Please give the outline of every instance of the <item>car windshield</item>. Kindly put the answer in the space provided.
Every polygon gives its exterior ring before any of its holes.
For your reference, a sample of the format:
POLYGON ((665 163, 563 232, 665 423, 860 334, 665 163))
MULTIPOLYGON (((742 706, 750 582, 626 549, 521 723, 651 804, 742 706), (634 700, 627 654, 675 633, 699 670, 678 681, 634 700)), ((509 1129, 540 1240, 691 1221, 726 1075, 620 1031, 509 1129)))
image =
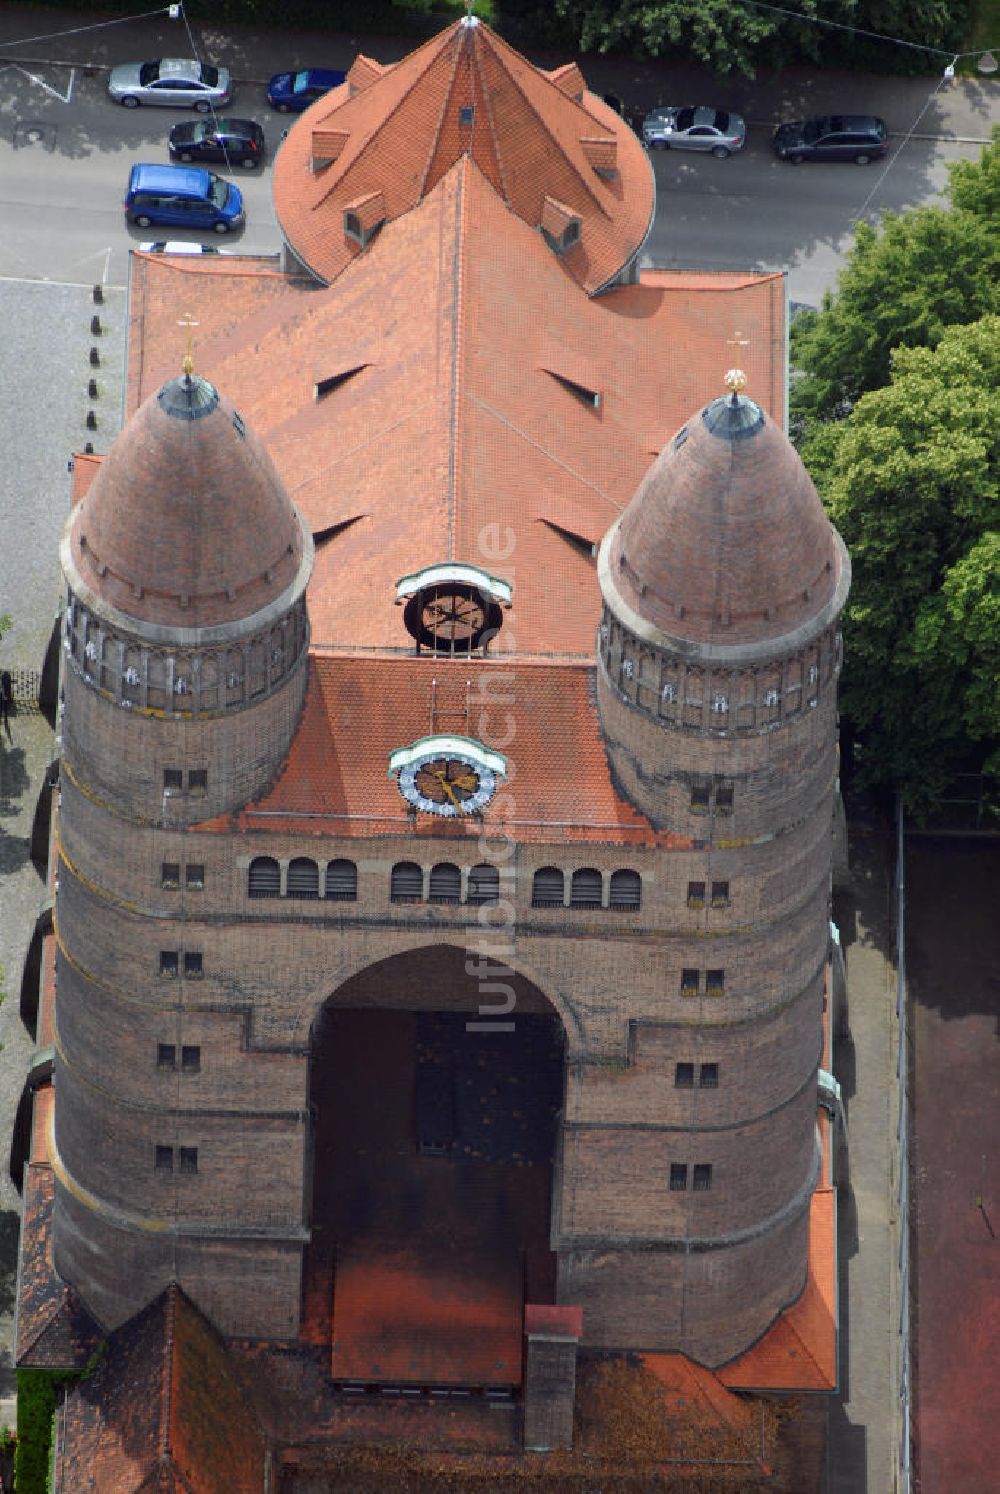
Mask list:
POLYGON ((714 127, 722 133, 728 133, 730 126, 730 116, 728 112, 724 111, 716 111, 714 117, 714 127))
POLYGON ((308 71, 300 71, 294 75, 292 86, 293 92, 302 92, 308 87, 309 75, 308 71))
POLYGON ((219 82, 219 72, 217 68, 211 65, 203 64, 200 69, 200 77, 202 82, 207 86, 213 88, 217 87, 219 82))
POLYGON ((211 200, 219 209, 224 209, 227 202, 229 189, 227 183, 218 177, 213 177, 211 188, 211 200))
POLYGON ((201 120, 192 123, 190 136, 192 143, 198 143, 202 142, 214 133, 214 127, 210 120, 201 120))
POLYGON ((676 116, 675 125, 676 130, 686 130, 690 128, 694 120, 694 109, 690 107, 680 108, 676 116))
POLYGON ((139 76, 139 82, 141 86, 148 86, 159 78, 160 68, 160 59, 147 62, 141 65, 139 76))

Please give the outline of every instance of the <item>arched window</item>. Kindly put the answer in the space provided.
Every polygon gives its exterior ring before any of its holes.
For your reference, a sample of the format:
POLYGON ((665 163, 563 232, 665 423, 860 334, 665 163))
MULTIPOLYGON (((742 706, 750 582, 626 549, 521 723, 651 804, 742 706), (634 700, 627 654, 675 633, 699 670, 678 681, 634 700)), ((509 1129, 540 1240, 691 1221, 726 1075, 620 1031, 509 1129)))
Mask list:
POLYGON ((481 864, 471 867, 469 875, 467 902, 472 905, 480 905, 499 901, 499 870, 495 865, 481 864))
POLYGON ((338 859, 327 864, 325 882, 325 896, 327 900, 346 901, 357 900, 357 867, 351 860, 338 859))
POLYGON ((610 883, 610 908, 638 910, 641 904, 641 878, 637 872, 630 870, 618 870, 612 873, 610 883))
POLYGON ((544 867, 534 873, 532 896, 532 907, 562 907, 564 903, 564 874, 560 869, 553 867, 544 867))
POLYGON ((570 906, 576 908, 584 907, 591 908, 601 908, 603 899, 603 876, 597 869, 587 868, 575 871, 572 876, 570 906))
POLYGON ((299 857, 292 860, 289 864, 287 878, 287 893, 288 897, 316 899, 319 895, 319 874, 316 862, 308 858, 299 857))
POLYGON ((397 903, 415 903, 421 901, 423 894, 423 873, 420 866, 410 861, 395 864, 391 872, 390 901, 397 903))
POLYGON ((280 869, 278 861, 270 857, 257 857, 250 862, 248 880, 248 893, 251 898, 280 897, 280 869))
POLYGON ((456 866, 448 863, 440 863, 431 868, 429 884, 429 902, 457 905, 460 901, 461 881, 460 869, 456 866))

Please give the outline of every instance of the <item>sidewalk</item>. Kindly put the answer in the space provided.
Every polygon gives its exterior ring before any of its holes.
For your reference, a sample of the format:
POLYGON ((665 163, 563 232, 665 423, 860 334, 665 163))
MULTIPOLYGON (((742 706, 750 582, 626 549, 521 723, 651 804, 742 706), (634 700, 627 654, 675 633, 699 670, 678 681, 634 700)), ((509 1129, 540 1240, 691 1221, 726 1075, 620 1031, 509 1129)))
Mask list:
MULTIPOLYGON (((790 68, 749 79, 736 75, 722 79, 706 68, 690 63, 590 54, 577 59, 592 91, 614 94, 630 108, 644 112, 660 103, 715 102, 742 113, 751 125, 768 129, 781 119, 835 112, 877 113, 886 119, 892 134, 906 134, 941 81, 940 75, 909 78, 790 68)), ((190 42, 185 21, 171 22, 165 14, 80 30, 107 17, 97 13, 90 24, 85 12, 0 8, 0 63, 61 64, 101 70, 129 60, 190 54, 190 42), (72 30, 74 35, 15 46, 16 40, 72 30)), ((313 65, 347 69, 360 51, 386 63, 395 62, 418 45, 417 39, 249 28, 191 24, 197 56, 230 67, 239 89, 260 88, 276 70, 313 65)), ((957 79, 937 92, 915 131, 916 137, 987 143, 992 123, 1000 120, 1000 80, 957 79)), ((563 55, 527 52, 539 66, 551 68, 573 59, 563 55)), ((237 107, 251 104, 237 92, 237 107)))

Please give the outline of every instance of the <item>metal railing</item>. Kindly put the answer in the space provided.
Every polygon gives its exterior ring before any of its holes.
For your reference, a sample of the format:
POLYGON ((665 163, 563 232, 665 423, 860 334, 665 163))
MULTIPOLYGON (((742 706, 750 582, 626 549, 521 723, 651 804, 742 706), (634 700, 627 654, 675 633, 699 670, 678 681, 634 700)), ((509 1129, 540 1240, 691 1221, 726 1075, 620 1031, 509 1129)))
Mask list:
POLYGON ((909 1045, 906 983, 905 870, 904 813, 900 799, 897 794, 896 820, 895 920, 896 924, 896 1008, 898 1043, 897 1060, 898 1102, 896 1135, 898 1162, 897 1194, 899 1239, 898 1262, 899 1294, 899 1356, 897 1368, 900 1428, 896 1487, 899 1494, 912 1494, 912 1472, 911 1337, 910 1332, 910 1268, 909 1045))

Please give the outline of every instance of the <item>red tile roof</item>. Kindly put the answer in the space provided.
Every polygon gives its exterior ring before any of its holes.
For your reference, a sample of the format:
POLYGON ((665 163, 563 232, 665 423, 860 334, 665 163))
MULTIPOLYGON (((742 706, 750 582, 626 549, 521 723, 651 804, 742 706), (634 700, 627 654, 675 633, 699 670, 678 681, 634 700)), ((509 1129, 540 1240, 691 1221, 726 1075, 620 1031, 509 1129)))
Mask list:
POLYGON ((554 77, 536 68, 475 17, 460 20, 392 67, 352 71, 347 83, 314 105, 292 128, 274 162, 273 189, 276 217, 295 254, 319 279, 331 284, 362 250, 344 234, 344 212, 373 191, 384 194, 384 216, 392 221, 418 205, 463 156, 474 161, 500 200, 534 232, 542 221, 545 198, 564 203, 581 224, 580 241, 561 258, 565 270, 591 294, 603 288, 633 257, 646 237, 654 208, 654 182, 647 157, 637 137, 611 108, 583 90, 579 70, 558 70, 554 77), (344 135, 331 157, 328 134, 344 135))
MULTIPOLYGON (((195 365, 223 391, 267 445, 291 494, 320 540, 309 594, 314 644, 326 648, 405 648, 409 641, 394 601, 396 579, 422 566, 452 559, 478 564, 514 583, 514 605, 504 624, 504 646, 520 653, 592 655, 600 600, 594 564, 567 535, 595 544, 629 502, 653 457, 697 408, 720 391, 734 325, 751 341, 745 359, 756 398, 777 418, 783 417, 783 277, 655 272, 597 299, 585 299, 538 237, 508 211, 473 163, 464 161, 417 208, 384 230, 376 246, 330 288, 257 299, 242 320, 231 315, 228 260, 209 278, 200 270, 189 297, 180 269, 147 259, 134 267, 133 286, 143 348, 142 379, 130 387, 130 401, 144 397, 175 372, 179 350, 178 307, 193 309, 195 365), (317 399, 317 384, 356 371, 317 399), (598 406, 571 390, 566 380, 598 395, 598 406)), ((236 280, 237 305, 243 309, 243 280, 236 280)))
POLYGON ((303 716, 282 773, 270 793, 243 811, 208 822, 204 828, 296 831, 351 836, 430 834, 476 839, 481 834, 478 822, 422 817, 415 825, 394 781, 387 777, 390 752, 433 732, 454 732, 490 743, 490 732, 513 734, 505 753, 518 777, 508 794, 501 789, 483 816, 488 831, 507 824, 519 841, 594 842, 690 849, 688 837, 657 832, 613 790, 597 720, 592 667, 579 664, 506 664, 486 658, 453 663, 413 654, 400 657, 313 657, 303 716))
POLYGON ((182 1494, 260 1494, 265 1487, 266 1447, 254 1415, 236 1384, 223 1343, 210 1325, 175 1286, 170 1288, 142 1313, 110 1337, 108 1347, 91 1378, 69 1390, 62 1413, 59 1455, 55 1464, 54 1494, 143 1494, 166 1490, 182 1494))
POLYGON ((814 1191, 811 1205, 808 1272, 806 1285, 799 1299, 781 1313, 776 1321, 756 1344, 715 1373, 722 1384, 735 1390, 771 1392, 834 1391, 838 1385, 837 1264, 836 1237, 836 1197, 834 1189, 823 1184, 814 1191))
POLYGON ((670 1354, 644 1354, 639 1356, 641 1362, 654 1374, 662 1389, 664 1406, 671 1416, 688 1427, 695 1425, 703 1429, 729 1429, 744 1431, 754 1423, 754 1409, 751 1404, 725 1387, 714 1372, 678 1353, 670 1354))
POLYGON ((518 1257, 479 1259, 459 1251, 439 1250, 430 1253, 363 1240, 338 1251, 334 1299, 331 1374, 337 1380, 450 1385, 519 1385, 522 1377, 522 1275, 518 1257))
MULTIPOLYGON (((52 1369, 83 1369, 100 1342, 101 1331, 77 1295, 55 1271, 52 1254, 52 1210, 54 1198, 54 1182, 51 1167, 34 1160, 25 1167, 23 1191, 22 1245, 20 1258, 14 1354, 16 1366, 52 1369)), ((42 1096, 52 1097, 51 1086, 36 1094, 36 1117, 42 1096)))

